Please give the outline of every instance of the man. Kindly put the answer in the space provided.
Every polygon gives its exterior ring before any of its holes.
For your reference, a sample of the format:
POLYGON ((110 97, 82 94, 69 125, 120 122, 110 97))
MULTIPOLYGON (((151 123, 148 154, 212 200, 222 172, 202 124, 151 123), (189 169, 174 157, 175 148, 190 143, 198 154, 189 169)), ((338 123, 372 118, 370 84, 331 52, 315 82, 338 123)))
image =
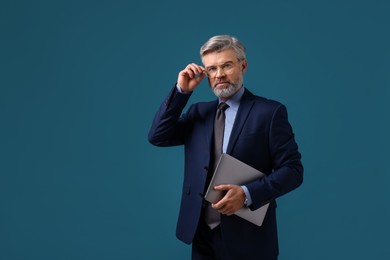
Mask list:
POLYGON ((211 38, 200 48, 200 54, 204 66, 191 63, 179 72, 177 82, 156 114, 148 137, 150 142, 157 146, 185 145, 185 168, 181 204, 176 234, 179 239, 188 244, 192 243, 192 259, 260 259, 269 260, 278 258, 278 245, 276 221, 276 198, 298 187, 303 182, 303 167, 292 129, 288 121, 286 108, 281 103, 253 95, 250 91, 243 87, 243 77, 247 68, 245 48, 236 38, 226 35, 219 35, 211 38), (210 204, 203 199, 218 159, 218 152, 228 154, 266 174, 263 178, 257 179, 241 186, 227 183, 213 188, 224 193, 224 197, 217 202, 210 204), (186 114, 181 115, 193 91, 205 77, 218 100, 192 104, 186 114), (262 226, 255 225, 237 216, 233 213, 243 207, 248 207, 253 211, 267 203, 270 203, 262 226), (219 130, 221 125, 216 121, 224 123, 223 129, 219 130), (219 139, 223 146, 218 148, 219 139), (218 108, 221 102, 224 108, 218 108))

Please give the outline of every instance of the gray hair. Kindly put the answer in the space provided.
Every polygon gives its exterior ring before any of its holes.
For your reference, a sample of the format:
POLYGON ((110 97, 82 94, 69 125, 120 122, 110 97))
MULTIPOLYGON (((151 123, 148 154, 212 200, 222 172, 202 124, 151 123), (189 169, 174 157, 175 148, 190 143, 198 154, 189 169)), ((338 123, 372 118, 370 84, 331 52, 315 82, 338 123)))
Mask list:
POLYGON ((239 60, 243 60, 246 59, 246 52, 245 54, 246 49, 244 45, 236 38, 228 35, 216 35, 218 36, 214 36, 207 41, 200 49, 200 55, 203 61, 203 56, 204 56, 209 53, 216 52, 221 52, 227 49, 233 49, 236 55, 239 60))

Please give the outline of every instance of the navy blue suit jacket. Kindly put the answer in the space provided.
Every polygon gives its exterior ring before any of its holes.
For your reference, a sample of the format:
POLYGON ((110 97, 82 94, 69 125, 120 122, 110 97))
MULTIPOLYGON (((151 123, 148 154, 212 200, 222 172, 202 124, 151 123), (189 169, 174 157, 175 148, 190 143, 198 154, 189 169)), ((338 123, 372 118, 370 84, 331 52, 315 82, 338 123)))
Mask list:
MULTIPOLYGON (((221 230, 223 238, 232 255, 238 252, 241 257, 245 253, 248 260, 258 255, 273 257, 278 256, 278 245, 275 210, 276 206, 275 199, 299 186, 303 180, 303 167, 301 163, 301 158, 287 114, 285 106, 278 102, 253 95, 245 88, 236 117, 227 149, 227 153, 266 174, 265 177, 246 184, 253 201, 252 210, 259 208, 267 202, 271 202, 262 226, 259 227, 234 215, 221 217, 221 230)), ((157 146, 166 146, 185 145, 185 167, 181 203, 176 234, 179 239, 188 244, 193 240, 201 213, 208 169, 210 161, 210 150, 212 144, 213 126, 218 101, 202 102, 191 105, 186 114, 181 114, 191 95, 179 93, 174 87, 156 114, 148 137, 150 142, 157 146)))

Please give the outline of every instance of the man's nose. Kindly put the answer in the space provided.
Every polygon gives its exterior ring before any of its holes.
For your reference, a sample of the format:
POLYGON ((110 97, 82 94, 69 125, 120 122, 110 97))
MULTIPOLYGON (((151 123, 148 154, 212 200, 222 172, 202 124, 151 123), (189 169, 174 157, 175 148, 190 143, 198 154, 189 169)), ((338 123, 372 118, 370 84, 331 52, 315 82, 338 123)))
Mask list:
POLYGON ((218 66, 216 74, 216 78, 220 78, 225 76, 225 73, 223 68, 219 67, 218 66))

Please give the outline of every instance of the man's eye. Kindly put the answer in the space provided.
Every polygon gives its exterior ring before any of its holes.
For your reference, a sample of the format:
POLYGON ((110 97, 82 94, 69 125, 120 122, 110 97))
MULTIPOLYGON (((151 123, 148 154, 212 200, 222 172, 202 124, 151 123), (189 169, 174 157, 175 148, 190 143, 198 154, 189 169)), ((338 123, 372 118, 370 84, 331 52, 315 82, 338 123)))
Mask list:
POLYGON ((216 68, 215 67, 211 67, 206 70, 210 73, 212 73, 216 71, 216 68))
POLYGON ((232 64, 230 63, 226 63, 228 64, 225 64, 221 67, 225 70, 230 70, 228 69, 232 68, 232 64))

